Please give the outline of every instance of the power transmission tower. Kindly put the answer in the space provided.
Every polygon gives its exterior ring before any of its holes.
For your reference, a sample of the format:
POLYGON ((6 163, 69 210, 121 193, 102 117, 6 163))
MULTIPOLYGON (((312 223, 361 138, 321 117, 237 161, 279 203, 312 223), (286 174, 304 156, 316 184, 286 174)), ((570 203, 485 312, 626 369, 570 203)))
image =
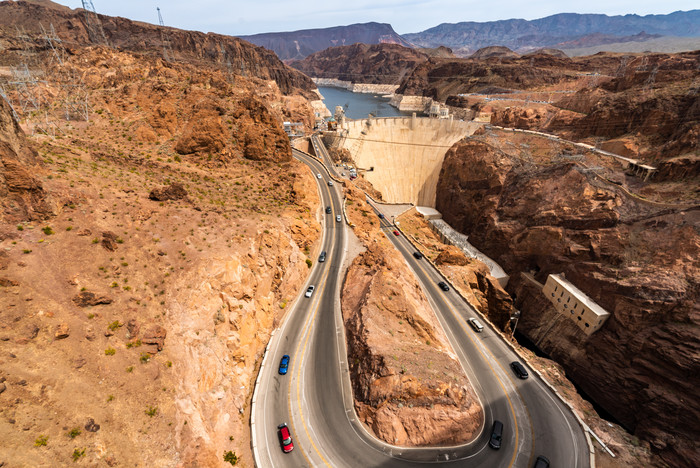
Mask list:
POLYGON ((20 67, 11 67, 12 79, 9 83, 14 87, 21 114, 26 116, 26 114, 39 110, 40 106, 39 100, 36 93, 36 89, 38 85, 38 81, 26 64, 21 64, 20 67))
POLYGON ((52 23, 50 25, 50 32, 47 32, 43 25, 40 22, 40 26, 42 33, 43 38, 52 50, 52 57, 62 66, 64 62, 65 52, 61 39, 57 36, 56 32, 52 23))
POLYGON ((11 102, 3 86, 1 84, 0 86, 0 97, 2 97, 10 106, 11 111, 14 118, 17 122, 21 121, 11 102))
POLYGON ((227 55, 226 50, 223 44, 220 44, 220 51, 222 59, 222 61, 225 65, 227 70, 227 76, 229 83, 233 84, 233 73, 232 64, 230 60, 227 55))
POLYGON ((15 26, 17 37, 21 45, 21 49, 19 54, 22 58, 22 63, 28 65, 33 64, 36 60, 37 55, 34 40, 26 32, 23 27, 15 26))
POLYGON ((157 7, 158 18, 159 20, 159 24, 161 27, 160 31, 161 35, 161 40, 163 47, 163 59, 166 61, 170 61, 174 59, 174 57, 168 32, 165 27, 160 8, 157 7))
POLYGON ((618 78, 620 78, 624 76, 629 58, 630 57, 624 56, 622 58, 619 66, 614 75, 618 78))
POLYGON ((82 0, 82 5, 85 12, 85 19, 88 35, 91 42, 99 44, 108 45, 108 43, 100 20, 97 14, 92 0, 82 0))

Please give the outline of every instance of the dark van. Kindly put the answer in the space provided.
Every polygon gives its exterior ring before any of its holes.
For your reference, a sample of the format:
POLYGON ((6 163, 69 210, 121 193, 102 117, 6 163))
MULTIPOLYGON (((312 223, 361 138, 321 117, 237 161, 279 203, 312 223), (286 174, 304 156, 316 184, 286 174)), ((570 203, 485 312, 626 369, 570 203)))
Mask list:
POLYGON ((495 419, 493 426, 489 443, 489 446, 494 449, 500 449, 501 447, 503 427, 503 423, 495 419))

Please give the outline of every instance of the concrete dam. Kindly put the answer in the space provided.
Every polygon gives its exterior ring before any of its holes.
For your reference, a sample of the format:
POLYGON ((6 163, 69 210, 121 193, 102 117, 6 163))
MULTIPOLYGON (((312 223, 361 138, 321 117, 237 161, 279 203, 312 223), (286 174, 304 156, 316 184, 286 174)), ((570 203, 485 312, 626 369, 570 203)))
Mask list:
POLYGON ((359 170, 368 170, 362 174, 378 190, 382 193, 387 203, 411 203, 421 206, 435 207, 436 188, 444 157, 448 149, 459 140, 474 133, 480 124, 470 121, 456 121, 451 119, 419 118, 415 117, 373 118, 343 122, 338 131, 335 147, 348 149, 359 170))

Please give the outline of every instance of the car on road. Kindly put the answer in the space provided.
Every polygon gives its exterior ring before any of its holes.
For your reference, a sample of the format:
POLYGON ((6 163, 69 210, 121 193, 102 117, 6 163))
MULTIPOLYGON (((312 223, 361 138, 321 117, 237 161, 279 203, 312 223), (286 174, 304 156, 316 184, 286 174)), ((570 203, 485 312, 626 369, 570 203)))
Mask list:
POLYGON ((519 362, 517 361, 513 361, 510 365, 515 375, 521 379, 527 379, 529 375, 527 371, 523 365, 519 362))
POLYGON ((379 212, 378 216, 380 219, 384 219, 385 218, 384 214, 380 213, 379 212))
POLYGON ((423 254, 422 253, 418 251, 414 251, 413 254, 413 256, 417 259, 421 259, 423 258, 423 254))
POLYGON ((469 318, 468 321, 470 325, 475 331, 479 333, 483 331, 484 328, 482 324, 475 318, 469 318))
POLYGON ((495 419, 494 421, 490 438, 489 445, 491 447, 494 449, 500 449, 501 447, 503 427, 503 423, 495 419))
POLYGON ((450 290, 449 286, 444 282, 442 281, 438 283, 438 286, 444 291, 448 291, 450 290))
POLYGON ((283 375, 287 374, 290 357, 289 355, 283 355, 280 361, 278 373, 281 375, 283 375))
POLYGON ((333 186, 333 181, 331 180, 328 181, 328 186, 333 186))
POLYGON ((399 234, 398 230, 393 230, 393 234, 396 236, 398 236, 401 234, 399 234))
POLYGON ((331 206, 327 206, 325 210, 326 213, 328 214, 332 213, 332 211, 331 206))
POLYGON ((319 262, 325 262, 326 258, 326 251, 322 251, 319 257, 319 262))
POLYGON ((307 289, 305 295, 305 297, 310 298, 312 295, 315 289, 315 287, 314 285, 310 285, 307 289))
POLYGON ((283 423, 278 426, 278 432, 281 445, 283 452, 288 453, 292 451, 294 447, 291 435, 288 427, 286 423, 283 423))
POLYGON ((336 218, 336 222, 341 222, 341 218, 342 219, 340 215, 337 215, 336 218))
POLYGON ((550 464, 549 460, 546 457, 542 456, 538 456, 536 460, 533 468, 549 468, 550 464))
POLYGON ((317 173, 317 178, 319 179, 323 178, 322 177, 320 173, 317 173))

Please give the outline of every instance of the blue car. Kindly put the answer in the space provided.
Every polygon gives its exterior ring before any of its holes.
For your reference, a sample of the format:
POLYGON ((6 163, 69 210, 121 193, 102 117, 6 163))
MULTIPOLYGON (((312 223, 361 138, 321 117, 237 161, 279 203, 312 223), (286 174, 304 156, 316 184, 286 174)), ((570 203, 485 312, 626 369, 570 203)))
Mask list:
POLYGON ((290 357, 289 355, 283 355, 280 362, 279 369, 279 374, 283 375, 287 374, 290 357))

